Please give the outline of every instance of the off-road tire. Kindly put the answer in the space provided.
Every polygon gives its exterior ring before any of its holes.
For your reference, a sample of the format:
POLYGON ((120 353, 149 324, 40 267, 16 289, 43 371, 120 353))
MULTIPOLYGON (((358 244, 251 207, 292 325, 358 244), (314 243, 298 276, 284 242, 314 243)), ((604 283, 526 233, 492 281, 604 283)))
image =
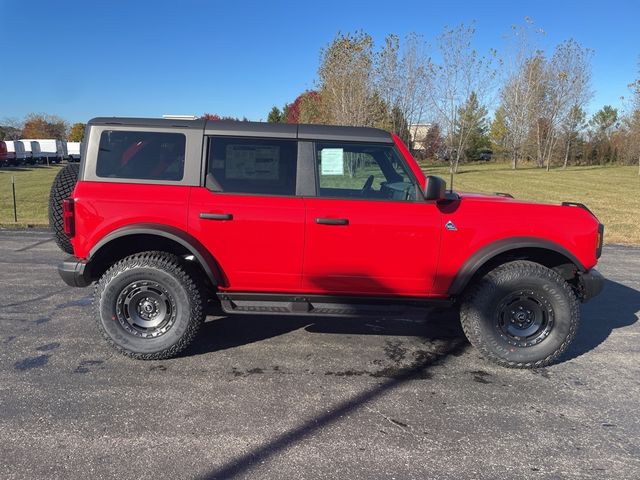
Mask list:
POLYGON ((174 357, 188 347, 195 337, 205 318, 205 299, 200 287, 183 266, 177 256, 164 252, 153 251, 134 254, 121 260, 108 269, 97 282, 94 293, 93 309, 99 330, 108 342, 120 353, 140 360, 156 360, 174 357), (121 300, 123 294, 132 285, 137 286, 146 284, 158 285, 167 299, 168 309, 175 313, 175 317, 165 332, 156 337, 152 336, 145 337, 135 328, 126 322, 127 315, 123 312, 121 300))
POLYGON ((48 214, 50 227, 53 232, 55 241, 61 250, 69 254, 73 254, 73 247, 69 238, 64 232, 63 223, 63 208, 62 203, 64 199, 70 196, 78 180, 79 168, 79 164, 68 164, 59 171, 54 180, 50 191, 49 202, 49 209, 48 214))
POLYGON ((460 312, 462 327, 468 340, 488 359, 502 366, 513 368, 540 368, 554 363, 568 347, 575 335, 579 324, 580 314, 578 300, 570 285, 556 272, 537 263, 526 261, 514 261, 502 265, 491 271, 471 286, 463 297, 460 312), (504 313, 505 299, 523 294, 530 296, 541 304, 540 310, 551 319, 551 327, 540 334, 538 343, 527 346, 521 346, 528 340, 515 340, 504 332, 504 313))

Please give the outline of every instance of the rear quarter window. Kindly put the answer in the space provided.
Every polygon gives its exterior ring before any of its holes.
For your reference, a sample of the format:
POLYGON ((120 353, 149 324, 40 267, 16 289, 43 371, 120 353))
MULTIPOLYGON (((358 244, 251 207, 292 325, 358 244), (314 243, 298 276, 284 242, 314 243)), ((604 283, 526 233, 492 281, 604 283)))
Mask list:
POLYGON ((186 138, 184 134, 177 133, 105 130, 101 134, 96 166, 96 176, 103 178, 119 178, 126 179, 178 181, 183 180, 186 138))

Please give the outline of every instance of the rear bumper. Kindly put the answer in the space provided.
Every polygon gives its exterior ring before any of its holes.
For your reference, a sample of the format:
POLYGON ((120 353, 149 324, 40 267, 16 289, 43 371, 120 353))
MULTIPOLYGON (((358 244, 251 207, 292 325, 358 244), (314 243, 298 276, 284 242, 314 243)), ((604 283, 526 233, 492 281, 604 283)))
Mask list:
POLYGON ((584 303, 588 301, 599 294, 603 290, 605 281, 604 277, 595 269, 592 269, 578 276, 578 282, 581 301, 584 303))
POLYGON ((82 260, 78 260, 76 257, 70 256, 58 266, 58 272, 63 281, 69 286, 80 287, 85 287, 92 283, 92 279, 90 275, 88 262, 82 260))

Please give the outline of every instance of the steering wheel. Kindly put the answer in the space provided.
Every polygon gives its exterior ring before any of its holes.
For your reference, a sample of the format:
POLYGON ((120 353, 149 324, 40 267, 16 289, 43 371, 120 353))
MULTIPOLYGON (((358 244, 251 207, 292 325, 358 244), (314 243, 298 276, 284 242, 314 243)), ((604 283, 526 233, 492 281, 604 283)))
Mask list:
POLYGON ((362 188, 361 192, 361 196, 367 196, 367 195, 371 190, 374 180, 374 176, 370 175, 365 182, 362 188))

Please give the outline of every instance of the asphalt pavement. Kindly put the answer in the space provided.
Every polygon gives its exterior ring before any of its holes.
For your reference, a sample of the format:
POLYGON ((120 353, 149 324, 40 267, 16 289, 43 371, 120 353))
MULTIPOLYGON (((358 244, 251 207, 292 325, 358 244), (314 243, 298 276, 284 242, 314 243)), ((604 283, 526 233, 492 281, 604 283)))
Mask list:
POLYGON ((62 478, 178 479, 187 478, 324 479, 639 479, 640 468, 640 248, 607 245, 598 269, 608 278, 604 293, 582 308, 582 324, 575 342, 559 364, 534 371, 508 370, 487 362, 465 340, 453 312, 432 312, 424 317, 353 319, 247 316, 209 318, 194 346, 178 359, 147 362, 128 359, 111 350, 99 335, 91 313, 92 288, 74 289, 61 282, 54 268, 63 257, 47 232, 2 230, 0 234, 0 479, 62 478))

